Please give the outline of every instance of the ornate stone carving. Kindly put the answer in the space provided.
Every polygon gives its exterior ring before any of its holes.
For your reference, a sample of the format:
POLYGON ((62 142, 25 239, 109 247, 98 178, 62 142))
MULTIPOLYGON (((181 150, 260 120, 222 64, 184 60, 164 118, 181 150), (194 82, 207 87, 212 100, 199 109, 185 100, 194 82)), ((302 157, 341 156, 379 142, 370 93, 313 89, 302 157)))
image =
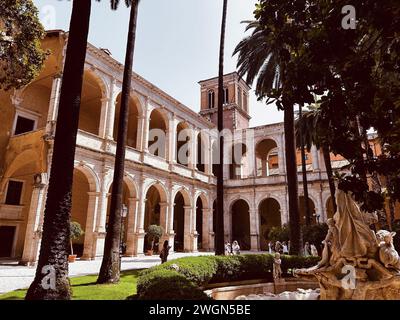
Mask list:
POLYGON ((393 245, 393 236, 396 234, 382 229, 376 233, 370 229, 369 224, 376 221, 375 216, 361 211, 357 204, 350 195, 338 189, 336 195, 336 200, 338 207, 333 219, 328 219, 327 223, 329 228, 327 235, 324 241, 324 247, 321 261, 315 266, 311 268, 294 270, 294 276, 314 277, 319 281, 321 292, 320 299, 330 299, 334 300, 341 299, 348 300, 379 299, 391 299, 400 300, 400 257, 393 245))

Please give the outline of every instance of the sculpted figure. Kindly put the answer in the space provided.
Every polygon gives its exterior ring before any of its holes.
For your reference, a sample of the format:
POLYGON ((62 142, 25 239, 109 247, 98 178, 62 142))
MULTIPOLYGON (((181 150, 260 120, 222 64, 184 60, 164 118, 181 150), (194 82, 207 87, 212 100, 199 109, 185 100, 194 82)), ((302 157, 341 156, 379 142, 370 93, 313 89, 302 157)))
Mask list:
POLYGON ((324 246, 321 259, 317 266, 317 268, 325 267, 334 264, 337 260, 339 256, 339 251, 340 249, 338 241, 339 236, 339 232, 335 224, 335 221, 330 217, 327 221, 328 228, 328 232, 324 241, 323 242, 324 246))
POLYGON ((276 279, 280 279, 282 274, 281 266, 281 262, 280 253, 276 252, 274 256, 273 267, 273 278, 276 279))
POLYGON ((365 213, 361 212, 360 208, 350 195, 339 189, 337 189, 336 196, 338 209, 334 216, 335 223, 339 234, 338 240, 340 248, 340 256, 346 258, 369 257, 374 257, 377 250, 377 242, 375 234, 369 227, 368 223, 370 222, 365 213))
POLYGON ((391 268, 400 271, 400 258, 398 253, 394 247, 393 242, 393 237, 397 234, 394 232, 390 232, 385 230, 381 230, 377 232, 378 241, 380 241, 379 246, 379 255, 380 261, 384 264, 386 268, 391 268))

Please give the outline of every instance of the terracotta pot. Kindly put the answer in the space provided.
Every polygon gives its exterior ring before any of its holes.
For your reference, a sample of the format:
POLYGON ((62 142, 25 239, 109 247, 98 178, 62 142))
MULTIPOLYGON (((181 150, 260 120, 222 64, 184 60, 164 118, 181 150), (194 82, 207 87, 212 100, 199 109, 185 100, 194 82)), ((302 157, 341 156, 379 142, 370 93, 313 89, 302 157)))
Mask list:
POLYGON ((68 258, 68 262, 72 263, 76 261, 76 259, 77 255, 69 255, 68 258))

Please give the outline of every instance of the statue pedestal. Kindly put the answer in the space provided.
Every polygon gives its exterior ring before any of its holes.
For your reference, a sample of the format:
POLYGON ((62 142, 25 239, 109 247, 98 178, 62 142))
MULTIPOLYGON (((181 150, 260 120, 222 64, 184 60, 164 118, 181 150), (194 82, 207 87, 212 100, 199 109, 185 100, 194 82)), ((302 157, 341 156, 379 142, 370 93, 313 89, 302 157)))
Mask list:
POLYGON ((396 271, 387 269, 379 262, 374 259, 359 258, 352 260, 342 259, 334 266, 326 268, 316 269, 302 269, 294 271, 296 276, 305 277, 313 276, 318 280, 320 287, 320 300, 400 300, 400 274, 396 271))

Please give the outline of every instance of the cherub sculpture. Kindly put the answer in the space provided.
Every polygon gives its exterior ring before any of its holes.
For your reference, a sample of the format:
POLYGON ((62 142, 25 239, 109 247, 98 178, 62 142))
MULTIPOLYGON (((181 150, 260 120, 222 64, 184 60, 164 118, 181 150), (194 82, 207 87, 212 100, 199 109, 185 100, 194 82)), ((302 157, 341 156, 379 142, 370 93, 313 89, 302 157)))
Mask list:
POLYGON ((278 253, 275 253, 273 263, 273 278, 276 279, 280 279, 282 275, 281 262, 280 253, 276 252, 278 253))

